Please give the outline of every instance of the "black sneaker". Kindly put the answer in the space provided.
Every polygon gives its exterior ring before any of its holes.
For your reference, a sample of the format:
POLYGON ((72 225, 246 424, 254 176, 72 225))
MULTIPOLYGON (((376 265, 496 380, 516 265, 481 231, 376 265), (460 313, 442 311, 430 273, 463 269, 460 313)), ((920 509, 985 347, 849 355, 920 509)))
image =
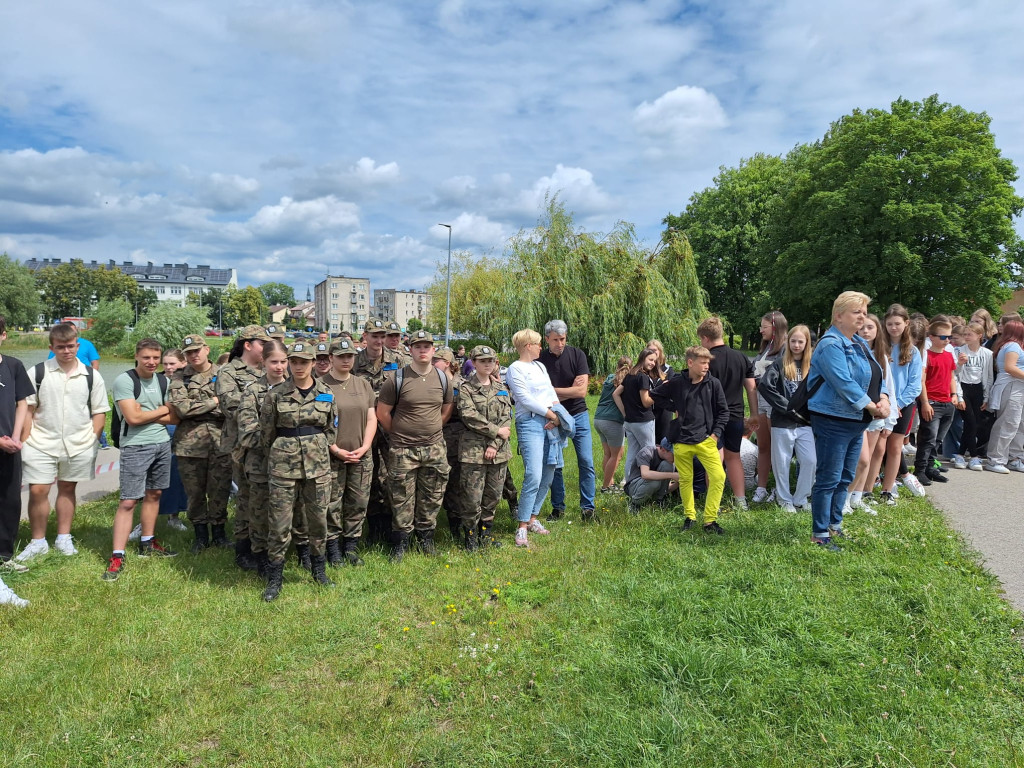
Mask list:
POLYGON ((841 548, 832 541, 830 537, 824 538, 812 537, 811 542, 816 546, 831 552, 842 552, 841 548))
POLYGON ((561 519, 564 515, 565 510, 554 508, 546 518, 546 522, 555 522, 561 519))
POLYGON ((694 526, 695 520, 690 518, 686 518, 682 527, 682 530, 686 531, 690 530, 694 526))
POLYGON ((915 474, 916 478, 922 486, 929 486, 932 484, 932 480, 925 474, 924 473, 920 474, 915 474))
POLYGON ((108 562, 108 566, 102 576, 102 580, 113 581, 118 579, 121 572, 123 570, 125 558, 123 554, 120 555, 112 554, 108 562))
POLYGON ((941 472, 933 469, 926 474, 929 479, 934 482, 944 483, 948 482, 948 478, 944 476, 941 472))
POLYGON ((847 542, 851 542, 851 537, 845 533, 844 529, 839 528, 835 529, 830 529, 830 535, 832 540, 839 539, 847 542))
POLYGON ((155 537, 145 542, 140 541, 139 548, 139 557, 175 557, 178 553, 162 546, 155 537))
POLYGON ((716 521, 710 523, 703 526, 704 533, 713 533, 717 535, 724 535, 725 533, 724 529, 716 521))
POLYGON ((596 522, 597 520, 596 514, 594 508, 588 508, 584 509, 581 509, 581 522, 586 523, 596 522))
POLYGON ((881 495, 881 501, 883 505, 888 506, 896 506, 897 502, 893 496, 894 495, 890 492, 883 491, 881 495))

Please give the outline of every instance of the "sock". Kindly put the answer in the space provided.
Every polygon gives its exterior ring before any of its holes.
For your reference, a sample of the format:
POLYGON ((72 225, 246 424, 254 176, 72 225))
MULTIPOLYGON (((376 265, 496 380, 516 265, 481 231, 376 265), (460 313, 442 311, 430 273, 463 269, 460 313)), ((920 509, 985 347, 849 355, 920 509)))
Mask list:
POLYGON ((39 542, 46 543, 46 540, 44 536, 43 538, 37 539, 33 538, 30 542, 34 544, 39 542))
POLYGON ((114 550, 112 554, 115 556, 123 558, 125 554, 125 550, 114 550))
POLYGON ((152 535, 148 536, 142 536, 141 538, 141 542, 148 542, 154 538, 156 538, 152 535))
POLYGON ((58 534, 56 537, 56 541, 66 541, 71 539, 72 538, 71 534, 58 534))
POLYGON ((860 491, 854 491, 849 493, 849 502, 851 506, 859 503, 864 493, 860 491))

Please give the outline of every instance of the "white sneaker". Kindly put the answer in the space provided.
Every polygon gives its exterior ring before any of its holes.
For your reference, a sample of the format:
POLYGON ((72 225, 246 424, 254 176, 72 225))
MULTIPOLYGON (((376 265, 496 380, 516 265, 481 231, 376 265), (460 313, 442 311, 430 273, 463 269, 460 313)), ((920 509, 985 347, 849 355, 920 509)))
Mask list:
POLYGON ((523 528, 518 528, 515 535, 515 545, 518 547, 528 547, 527 529, 523 528))
POLYGON ((49 546, 45 538, 37 541, 33 539, 14 559, 19 562, 26 562, 37 556, 49 553, 49 546))
POLYGON ((24 573, 29 571, 29 568, 17 562, 13 559, 0 561, 0 570, 6 570, 17 573, 24 573))
POLYGON ((916 454, 916 447, 909 444, 905 444, 902 449, 903 455, 908 456, 916 454))
POLYGON ((780 505, 783 512, 795 513, 798 511, 794 505, 790 503, 784 503, 780 505))
POLYGON ((189 530, 188 526, 178 517, 170 517, 167 521, 167 527, 171 529, 184 532, 189 530))
POLYGON ((908 489, 913 496, 924 497, 926 494, 925 489, 914 475, 908 473, 901 481, 904 487, 908 489))
POLYGON ((967 464, 966 459, 962 455, 956 454, 952 457, 952 463, 954 468, 961 469, 967 469, 967 464))
POLYGON ((967 469, 974 471, 983 471, 983 462, 981 458, 975 457, 968 462, 967 469))
POLYGON ((551 533, 540 523, 539 519, 535 519, 529 522, 528 527, 529 532, 537 534, 547 534, 551 533))
POLYGON ((989 463, 984 465, 984 470, 992 472, 998 474, 1009 474, 1010 472, 1006 465, 989 462, 989 463))
POLYGON ((841 511, 843 517, 849 516, 853 511, 852 507, 851 507, 848 499, 844 504, 844 506, 841 511))
POLYGON ((1010 461, 1007 465, 1008 469, 1017 472, 1024 472, 1024 463, 1019 459, 1015 459, 1010 461))
POLYGON ((21 598, 17 595, 0 579, 0 605, 9 605, 20 608, 28 607, 29 601, 21 598))
POLYGON ((757 487, 752 498, 752 503, 763 503, 770 500, 770 496, 769 491, 763 487, 757 487))
POLYGON ((129 535, 128 540, 131 541, 139 541, 141 538, 141 523, 134 527, 129 535))
POLYGON ((55 541, 54 547, 57 551, 66 556, 72 556, 78 554, 78 550, 74 546, 72 536, 63 537, 58 535, 55 541))
POLYGON ((863 498, 853 507, 872 516, 877 516, 878 513, 876 508, 864 498, 863 498))
POLYGON ((736 510, 740 510, 745 511, 749 509, 746 498, 744 497, 734 497, 733 501, 733 505, 736 510))

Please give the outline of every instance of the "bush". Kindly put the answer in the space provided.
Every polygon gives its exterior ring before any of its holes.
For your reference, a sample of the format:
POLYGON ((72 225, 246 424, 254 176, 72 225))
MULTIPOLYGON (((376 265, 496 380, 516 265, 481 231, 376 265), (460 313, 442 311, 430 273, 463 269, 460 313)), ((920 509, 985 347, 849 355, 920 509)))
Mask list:
POLYGON ((94 321, 92 327, 82 335, 93 342, 98 350, 110 350, 117 349, 124 339, 128 328, 131 324, 134 315, 132 306, 123 298, 110 301, 100 301, 94 314, 94 321))
POLYGON ((179 307, 168 302, 161 302, 147 311, 140 319, 135 331, 123 341, 118 350, 119 354, 133 358, 136 342, 143 338, 153 338, 159 341, 165 349, 180 347, 183 337, 192 334, 203 335, 205 327, 209 324, 209 308, 194 306, 179 307))

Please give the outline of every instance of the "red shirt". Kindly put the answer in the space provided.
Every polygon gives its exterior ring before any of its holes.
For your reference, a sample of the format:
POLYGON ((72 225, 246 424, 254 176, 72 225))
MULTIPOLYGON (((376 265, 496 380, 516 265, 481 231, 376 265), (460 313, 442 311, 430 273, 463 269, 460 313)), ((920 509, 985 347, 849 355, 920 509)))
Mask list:
POLYGON ((955 386, 952 381, 952 374, 956 366, 956 359, 947 349, 940 353, 936 353, 931 350, 926 351, 927 358, 925 383, 928 399, 930 401, 947 403, 951 402, 951 394, 954 390, 955 386))

